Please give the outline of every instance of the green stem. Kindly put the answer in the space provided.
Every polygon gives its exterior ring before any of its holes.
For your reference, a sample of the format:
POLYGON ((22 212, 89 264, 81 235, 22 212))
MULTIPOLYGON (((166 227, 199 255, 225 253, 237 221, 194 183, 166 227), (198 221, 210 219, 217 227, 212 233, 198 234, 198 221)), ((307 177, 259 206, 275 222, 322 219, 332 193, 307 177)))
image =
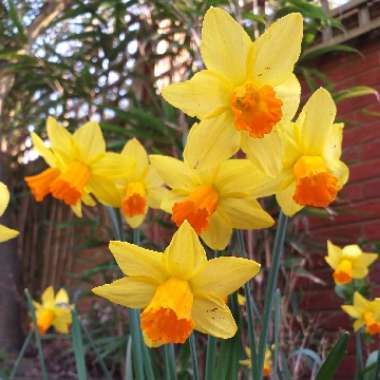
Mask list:
POLYGON ((277 374, 278 365, 279 349, 279 344, 281 328, 281 294, 279 289, 277 289, 275 297, 275 307, 274 328, 274 337, 275 337, 274 341, 275 347, 274 345, 273 364, 273 374, 277 374))
POLYGON ((136 378, 139 380, 144 380, 144 368, 143 363, 144 365, 142 346, 141 341, 140 330, 139 315, 138 310, 129 308, 128 311, 130 319, 130 332, 132 339, 132 354, 134 359, 133 362, 136 373, 136 378))
POLYGON ((269 272, 268 278, 268 282, 265 293, 265 300, 261 334, 260 335, 258 351, 258 359, 256 363, 257 373, 255 380, 261 380, 263 377, 263 370, 265 354, 269 332, 269 327, 271 319, 272 309, 279 272, 286 234, 288 218, 280 211, 279 219, 274 242, 272 262, 269 272))
POLYGON ((165 376, 166 380, 175 380, 177 379, 176 372, 175 355, 174 348, 173 344, 167 344, 165 345, 164 346, 165 366, 165 376))
POLYGON ((148 380, 155 380, 155 375, 154 375, 152 363, 150 350, 148 348, 143 341, 143 351, 144 361, 145 367, 144 365, 145 370, 145 373, 148 380))
MULTIPOLYGON (((255 378, 255 374, 257 371, 257 364, 256 366, 257 358, 257 354, 256 339, 254 323, 254 309, 251 289, 250 282, 247 282, 244 286, 245 294, 247 305, 247 310, 248 318, 247 322, 248 326, 248 335, 249 345, 251 353, 251 369, 253 378, 255 378)), ((240 249, 241 256, 248 257, 245 246, 244 236, 242 231, 238 231, 238 237, 240 249)))
POLYGON ((373 380, 378 380, 380 377, 380 348, 379 346, 377 353, 378 353, 377 358, 377 360, 375 372, 373 380))
POLYGON ((87 380, 87 372, 85 360, 85 353, 84 349, 83 342, 79 320, 76 311, 72 309, 72 341, 75 359, 78 377, 79 380, 87 380))
POLYGON ((32 299, 28 290, 29 289, 25 289, 24 291, 27 299, 28 305, 29 310, 31 314, 34 333, 37 347, 40 364, 41 365, 42 377, 43 380, 48 380, 47 370, 46 368, 44 355, 42 347, 41 337, 37 326, 35 310, 34 308, 32 299))
POLYGON ((193 332, 189 338, 189 341, 191 354, 193 373, 193 379, 196 380, 200 380, 199 369, 197 353, 196 344, 195 335, 193 332))
POLYGON ((207 348, 206 357, 205 380, 213 380, 213 375, 215 371, 215 364, 216 344, 216 338, 211 336, 208 336, 207 348))
MULTIPOLYGON (((361 378, 360 374, 363 368, 363 355, 362 338, 362 334, 361 330, 360 330, 356 332, 355 337, 355 360, 356 364, 355 377, 357 380, 361 378)), ((376 376, 375 379, 377 379, 376 376)))
POLYGON ((30 343, 33 336, 33 332, 31 331, 30 330, 25 340, 17 358, 10 374, 9 379, 9 380, 13 380, 16 374, 21 362, 30 343))

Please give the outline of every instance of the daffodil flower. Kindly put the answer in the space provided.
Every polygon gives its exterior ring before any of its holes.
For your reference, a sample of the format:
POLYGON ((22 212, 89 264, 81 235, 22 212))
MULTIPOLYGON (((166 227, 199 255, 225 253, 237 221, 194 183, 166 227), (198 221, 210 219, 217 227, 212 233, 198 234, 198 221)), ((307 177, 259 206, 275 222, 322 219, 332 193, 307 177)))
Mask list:
POLYGON ((143 146, 134 138, 127 142, 122 151, 121 155, 130 161, 135 163, 134 169, 125 172, 125 176, 118 182, 119 198, 119 206, 128 224, 133 228, 139 227, 144 220, 149 208, 159 208, 162 200, 167 193, 167 191, 162 180, 158 175, 156 171, 150 164, 148 155, 143 146))
POLYGON ((336 106, 329 92, 322 88, 314 92, 305 105, 296 122, 292 123, 288 122, 283 124, 273 132, 262 139, 251 140, 246 142, 245 149, 248 157, 280 186, 281 190, 276 193, 276 198, 284 213, 290 217, 306 206, 325 208, 334 201, 338 192, 348 180, 349 170, 345 164, 340 160, 341 154, 343 123, 334 123, 336 112, 336 106))
POLYGON ((160 176, 171 190, 170 196, 163 200, 161 207, 164 211, 172 214, 172 220, 178 227, 186 220, 190 223, 201 238, 211 248, 217 250, 225 249, 230 240, 233 229, 258 229, 270 227, 274 222, 271 216, 262 209, 256 198, 273 193, 271 179, 258 170, 249 160, 241 159, 226 160, 210 170, 202 170, 191 167, 188 161, 187 153, 185 150, 184 162, 171 157, 160 155, 150 155, 151 163, 157 170, 160 176))
MULTIPOLYGON (((0 182, 0 217, 3 215, 9 203, 10 197, 10 195, 7 187, 4 183, 0 182)), ((0 225, 0 242, 3 242, 9 240, 18 236, 19 232, 15 230, 2 225, 0 225)))
POLYGON ((194 152, 189 158, 192 165, 205 168, 216 164, 222 159, 227 159, 237 152, 243 141, 260 138, 269 133, 282 120, 291 120, 298 108, 300 96, 300 85, 293 72, 294 66, 300 55, 303 30, 303 19, 299 13, 292 13, 274 22, 265 33, 253 42, 243 28, 226 12, 220 8, 210 7, 204 18, 202 30, 201 52, 206 68, 193 76, 190 80, 170 85, 162 90, 163 97, 171 104, 191 116, 200 119, 200 123, 192 127, 187 142, 194 152))
POLYGON ((353 325, 355 331, 358 331, 361 327, 365 326, 366 331, 371 335, 380 334, 380 298, 377 298, 372 301, 368 300, 362 296, 358 291, 354 293, 353 305, 343 305, 342 309, 349 315, 356 320, 353 325))
POLYGON ((239 288, 258 273, 260 266, 256 261, 234 257, 220 257, 207 261, 206 253, 197 235, 191 226, 185 221, 174 235, 170 244, 163 253, 152 251, 126 242, 114 241, 110 242, 110 249, 126 277, 93 289, 94 293, 115 303, 131 308, 144 309, 141 315, 141 326, 145 341, 148 345, 154 347, 169 343, 184 343, 190 335, 194 329, 206 334, 225 339, 234 336, 237 330, 237 326, 224 298, 239 288))
MULTIPOLYGON (((266 348, 264 360, 264 366, 263 371, 264 377, 268 377, 271 375, 272 361, 272 353, 270 349, 266 348)), ((251 351, 249 347, 245 347, 245 351, 247 358, 247 359, 240 360, 240 364, 250 368, 252 367, 251 360, 251 351)))
POLYGON ((72 305, 69 304, 69 298, 67 293, 62 287, 55 296, 53 287, 49 286, 43 293, 41 298, 42 304, 34 301, 33 304, 36 310, 36 318, 37 326, 41 335, 44 335, 52 325, 58 333, 67 334, 72 321, 72 317, 71 313, 72 305))
POLYGON ((348 245, 342 248, 338 247, 329 241, 327 242, 328 256, 325 257, 325 260, 334 271, 333 275, 336 285, 342 285, 347 284, 352 282, 352 279, 362 279, 368 275, 368 267, 377 259, 378 255, 375 253, 364 253, 358 245, 348 245))
POLYGON ((115 179, 122 178, 133 165, 128 159, 116 153, 106 152, 105 142, 99 125, 95 122, 88 122, 71 134, 53 118, 49 117, 47 121, 47 130, 51 148, 47 147, 37 135, 33 133, 32 138, 35 150, 41 155, 50 167, 37 175, 24 177, 37 202, 41 202, 49 193, 55 198, 63 201, 70 206, 77 215, 81 217, 81 201, 90 207, 96 205, 91 193, 102 203, 116 207, 118 203, 118 193, 114 183, 115 179))

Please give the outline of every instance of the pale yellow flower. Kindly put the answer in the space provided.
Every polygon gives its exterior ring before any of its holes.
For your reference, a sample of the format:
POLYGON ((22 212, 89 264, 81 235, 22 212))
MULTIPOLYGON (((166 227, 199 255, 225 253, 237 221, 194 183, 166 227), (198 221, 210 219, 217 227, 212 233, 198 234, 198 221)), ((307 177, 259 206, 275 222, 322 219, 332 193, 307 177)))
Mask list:
MULTIPOLYGON (((10 197, 10 195, 7 187, 4 183, 0 182, 0 217, 3 215, 9 203, 10 197)), ((9 240, 18 236, 19 232, 13 229, 11 229, 7 227, 0 224, 0 242, 3 242, 9 240)))

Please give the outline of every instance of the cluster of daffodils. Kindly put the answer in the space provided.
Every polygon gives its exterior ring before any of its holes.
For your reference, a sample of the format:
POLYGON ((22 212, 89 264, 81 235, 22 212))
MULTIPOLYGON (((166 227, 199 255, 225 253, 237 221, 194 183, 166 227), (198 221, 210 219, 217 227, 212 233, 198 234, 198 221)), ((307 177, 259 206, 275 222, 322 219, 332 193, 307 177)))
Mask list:
POLYGON ((333 278, 337 286, 345 287, 348 286, 350 291, 345 298, 349 301, 353 300, 353 305, 343 305, 342 308, 348 315, 355 319, 353 327, 355 331, 363 327, 368 334, 372 335, 380 333, 380 299, 376 299, 372 301, 368 300, 362 296, 360 292, 356 290, 355 284, 355 280, 365 280, 369 272, 369 267, 379 256, 375 253, 363 252, 361 248, 357 245, 348 245, 341 248, 328 241, 327 244, 328 254, 325 258, 326 261, 333 270, 333 278))
MULTIPOLYGON (((149 208, 158 208, 170 214, 172 222, 178 229, 164 253, 148 250, 126 242, 112 241, 109 249, 126 277, 93 289, 94 293, 115 303, 132 308, 142 309, 141 326, 145 342, 153 348, 168 343, 184 343, 194 329, 221 338, 231 338, 238 329, 227 303, 227 296, 238 289, 258 273, 260 265, 252 260, 223 256, 208 261, 200 239, 211 249, 222 251, 228 246, 234 229, 247 230, 269 228, 275 222, 256 199, 275 195, 283 212, 290 217, 306 206, 327 207, 335 200, 338 192, 348 179, 348 168, 340 161, 343 125, 335 122, 336 108, 330 93, 321 88, 312 95, 295 120, 300 100, 300 84, 292 71, 300 55, 304 21, 299 13, 292 13, 278 20, 253 42, 243 28, 224 10, 212 7, 207 11, 203 22, 201 52, 206 68, 189 80, 166 87, 161 93, 168 102, 199 121, 191 128, 183 154, 183 161, 163 155, 149 155, 135 139, 128 142, 121 153, 108 152, 99 125, 90 121, 72 134, 51 117, 47 120, 47 130, 50 144, 46 145, 36 134, 31 135, 35 148, 50 167, 35 176, 25 178, 37 202, 49 195, 66 203, 80 217, 82 202, 91 207, 97 202, 120 209, 130 227, 136 228, 142 223, 149 208), (246 158, 235 158, 241 148, 246 158)), ((266 361, 270 369, 269 353, 266 361)))

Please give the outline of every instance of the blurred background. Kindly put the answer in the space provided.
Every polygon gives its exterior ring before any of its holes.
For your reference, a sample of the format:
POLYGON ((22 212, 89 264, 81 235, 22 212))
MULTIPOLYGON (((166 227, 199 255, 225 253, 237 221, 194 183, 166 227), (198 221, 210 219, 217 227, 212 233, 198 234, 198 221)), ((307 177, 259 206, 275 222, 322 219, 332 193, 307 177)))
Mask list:
MULTIPOLYGON (((243 24, 253 40, 272 20, 294 11, 302 12, 305 21, 303 51, 295 72, 303 84, 303 98, 322 85, 329 89, 338 103, 338 119, 346 123, 343 159, 351 168, 350 180, 332 207, 322 211, 307 209, 292 220, 281 275, 284 298, 281 306, 284 329, 281 343, 295 380, 307 377, 329 348, 339 328, 350 328, 351 322, 338 308, 341 302, 333 290, 330 270, 324 262, 327 238, 340 245, 358 242, 369 249, 380 252, 380 107, 377 92, 380 88, 380 0, 327 0, 317 1, 295 0, 272 1, 258 0, 205 1, 191 0, 0 0, 0 179, 13 191, 11 206, 5 216, 6 224, 20 230, 19 239, 0 245, 0 366, 16 356, 29 325, 23 289, 27 287, 35 299, 49 285, 68 289, 116 379, 121 378, 124 357, 126 312, 121 308, 91 296, 88 289, 117 277, 117 271, 106 246, 112 235, 107 212, 101 207, 86 209, 82 219, 76 218, 68 207, 52 199, 37 205, 26 188, 23 177, 37 172, 45 165, 33 149, 29 135, 33 130, 46 140, 45 122, 48 115, 54 116, 71 131, 90 119, 99 121, 110 150, 119 151, 130 137, 137 137, 150 153, 157 152, 180 156, 184 137, 194 121, 165 103, 159 90, 168 83, 186 79, 202 67, 199 48, 202 17, 209 6, 223 6, 243 24)), ((50 373, 58 379, 75 379, 74 360, 64 337, 54 337, 44 345, 50 373)), ((260 303, 265 283, 265 268, 271 264, 270 248, 273 230, 249 234, 249 254, 265 267, 254 286, 254 296, 260 303)), ((168 217, 156 210, 149 217, 143 228, 143 245, 160 249, 165 246, 171 235, 171 225, 168 217)), ((40 379, 34 352, 28 352, 29 361, 24 362, 26 379, 40 379)), ((352 379, 353 357, 349 355, 340 370, 338 379, 352 379)), ((101 378, 96 359, 89 351, 87 359, 94 378, 101 378)), ((184 359, 178 363, 184 380, 190 376, 184 359)), ((266 206, 274 215, 277 211, 274 200, 268 200, 266 206)), ((380 284, 380 276, 371 279, 380 284)), ((380 296, 380 287, 374 292, 380 296)))

